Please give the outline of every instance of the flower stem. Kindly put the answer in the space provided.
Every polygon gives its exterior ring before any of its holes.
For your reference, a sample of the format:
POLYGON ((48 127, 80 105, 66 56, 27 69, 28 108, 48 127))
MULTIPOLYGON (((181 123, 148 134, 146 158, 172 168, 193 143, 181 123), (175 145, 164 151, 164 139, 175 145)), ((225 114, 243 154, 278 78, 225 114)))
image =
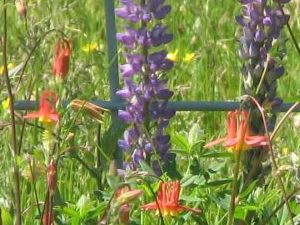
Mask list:
MULTIPOLYGON (((291 37, 294 45, 296 49, 299 56, 300 56, 300 48, 295 37, 295 36, 289 23, 287 23, 287 27, 291 37)), ((278 6, 283 16, 284 15, 285 15, 283 8, 280 2, 278 2, 278 6)))
POLYGON ((241 152, 241 150, 239 149, 236 154, 235 157, 236 165, 235 163, 233 181, 232 188, 230 205, 229 212, 228 211, 227 225, 231 225, 233 224, 235 208, 236 204, 236 197, 238 193, 238 178, 240 166, 241 152))
MULTIPOLYGON (((257 101, 256 99, 251 96, 248 96, 251 98, 258 108, 261 114, 265 131, 267 137, 268 143, 269 152, 271 153, 271 158, 273 169, 275 169, 276 173, 278 170, 278 166, 276 160, 276 159, 272 146, 272 144, 270 136, 268 132, 268 128, 265 115, 264 112, 264 110, 257 101)), ((291 209, 289 205, 289 199, 283 182, 280 176, 281 175, 277 175, 278 182, 281 190, 283 193, 284 202, 285 202, 288 212, 289 217, 292 225, 294 225, 293 216, 291 209)))
POLYGON ((16 225, 20 225, 22 224, 21 217, 21 198, 20 181, 20 177, 18 164, 17 159, 20 152, 17 146, 16 125, 15 117, 14 102, 14 96, 12 92, 12 89, 9 76, 8 74, 7 61, 7 35, 8 37, 7 26, 8 22, 7 21, 7 11, 6 0, 3 0, 3 57, 4 75, 7 89, 8 93, 9 103, 10 101, 9 107, 11 119, 11 129, 12 145, 14 161, 14 168, 15 188, 15 192, 16 218, 16 225))

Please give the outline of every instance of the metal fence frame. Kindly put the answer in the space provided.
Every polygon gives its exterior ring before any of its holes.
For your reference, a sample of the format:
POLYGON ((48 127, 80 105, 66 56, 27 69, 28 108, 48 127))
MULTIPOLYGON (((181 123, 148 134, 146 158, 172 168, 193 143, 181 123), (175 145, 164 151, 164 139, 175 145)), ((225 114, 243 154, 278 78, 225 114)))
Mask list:
MULTIPOLYGON (((112 114, 112 121, 115 121, 117 114, 118 109, 123 108, 124 104, 116 94, 116 92, 119 88, 118 58, 117 43, 116 36, 116 32, 115 13, 114 0, 105 0, 106 31, 108 48, 109 72, 110 96, 110 101, 99 100, 91 102, 100 106, 111 110, 112 114)), ((178 101, 176 102, 169 102, 168 107, 177 111, 229 111, 240 108, 240 102, 216 101, 213 102, 209 101, 178 101)), ((15 110, 32 110, 38 108, 38 103, 35 101, 15 101, 15 110)), ((294 103, 283 103, 281 106, 273 108, 274 111, 281 112, 286 112, 294 103)), ((294 112, 300 112, 300 105, 294 109, 294 112)), ((63 101, 63 105, 67 105, 67 101, 63 101)))
MULTIPOLYGON (((92 101, 92 103, 110 110, 112 118, 111 129, 113 133, 118 130, 119 122, 117 114, 119 109, 123 108, 125 103, 116 95, 116 92, 119 88, 119 81, 118 56, 116 34, 115 11, 114 4, 115 0, 105 0, 106 33, 107 37, 109 68, 110 99, 109 101, 100 100, 92 101)), ((167 107, 178 111, 231 111, 240 108, 240 102, 216 101, 178 101, 174 102, 169 102, 167 107)), ((38 107, 38 101, 28 101, 20 100, 15 102, 14 108, 17 110, 32 110, 38 107)), ((117 147, 116 147, 113 158, 115 159, 117 168, 122 168, 122 151, 117 147)), ((289 110, 294 103, 283 103, 278 107, 274 107, 273 110, 279 112, 285 112, 289 110)), ((300 104, 292 111, 296 112, 300 112, 300 104)), ((62 101, 63 106, 67 106, 68 102, 66 101, 62 101)))

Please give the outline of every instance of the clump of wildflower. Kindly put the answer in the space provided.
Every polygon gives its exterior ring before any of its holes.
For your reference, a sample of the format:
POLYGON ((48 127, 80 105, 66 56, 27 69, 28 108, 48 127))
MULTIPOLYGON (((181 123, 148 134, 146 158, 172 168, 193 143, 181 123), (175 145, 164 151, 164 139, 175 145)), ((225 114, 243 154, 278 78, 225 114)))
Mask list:
MULTIPOLYGON (((243 9, 243 14, 236 17, 237 22, 242 26, 242 34, 240 38, 240 47, 239 54, 244 63, 242 70, 244 81, 244 89, 245 93, 254 96, 255 94, 260 103, 267 101, 268 102, 276 101, 276 89, 277 87, 276 80, 284 74, 284 67, 279 63, 284 55, 282 52, 277 53, 277 58, 271 56, 270 51, 273 45, 274 41, 280 37, 281 29, 288 23, 289 16, 283 14, 279 6, 271 7, 266 0, 242 0, 241 2, 243 9), (255 93, 257 90, 260 82, 259 92, 255 93)), ((285 4, 289 2, 289 0, 276 0, 280 4, 285 4)))
POLYGON ((157 197, 156 201, 149 203, 145 205, 141 206, 142 209, 148 211, 156 211, 158 215, 159 210, 160 210, 163 216, 175 216, 179 213, 183 212, 184 211, 189 211, 193 213, 199 213, 202 211, 199 209, 194 209, 187 206, 180 205, 179 200, 179 198, 181 186, 179 181, 175 181, 171 182, 161 182, 159 188, 157 197))
POLYGON ((70 41, 69 41, 65 39, 59 39, 56 44, 55 46, 55 50, 53 64, 53 74, 58 77, 64 79, 66 76, 69 70, 69 64, 71 53, 71 46, 70 41))
POLYGON ((169 150, 170 144, 170 137, 165 131, 171 117, 174 115, 174 111, 167 109, 167 103, 174 93, 167 88, 167 80, 163 78, 165 71, 170 70, 173 66, 173 62, 167 58, 167 52, 160 47, 158 51, 156 48, 172 41, 173 35, 167 31, 167 27, 162 25, 161 20, 172 10, 170 5, 164 4, 165 0, 146 0, 139 4, 132 0, 122 0, 123 7, 116 9, 116 15, 134 24, 133 27, 126 27, 125 32, 117 34, 117 39, 126 46, 127 52, 125 53, 126 63, 120 66, 121 72, 124 82, 124 88, 116 93, 126 102, 126 109, 119 111, 119 117, 126 123, 130 124, 130 127, 125 131, 123 139, 118 142, 119 146, 126 151, 132 151, 132 165, 134 168, 139 165, 140 160, 145 160, 150 163, 151 161, 158 174, 161 172, 159 160, 167 162, 170 156, 169 150))

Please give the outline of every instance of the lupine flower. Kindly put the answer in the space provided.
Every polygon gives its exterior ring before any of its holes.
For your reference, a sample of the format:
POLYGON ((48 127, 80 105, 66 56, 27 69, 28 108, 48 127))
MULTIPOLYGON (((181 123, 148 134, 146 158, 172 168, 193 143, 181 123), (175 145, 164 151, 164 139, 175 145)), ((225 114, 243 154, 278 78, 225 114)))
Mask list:
POLYGON ((65 78, 69 70, 69 62, 71 54, 71 46, 69 41, 65 39, 59 39, 57 43, 56 42, 55 51, 53 65, 53 74, 63 79, 65 78))
POLYGON ((26 17, 27 12, 27 8, 26 4, 24 0, 16 0, 15 4, 16 6, 17 11, 21 18, 22 18, 26 17))
MULTIPOLYGON (((124 33, 117 33, 117 40, 124 44, 127 50, 125 54, 126 59, 126 63, 120 66, 121 73, 124 81, 124 88, 116 92, 126 103, 125 109, 119 111, 119 118, 131 126, 125 131, 123 139, 118 141, 119 147, 126 151, 132 151, 132 168, 136 168, 141 160, 145 160, 147 157, 151 159, 151 155, 155 153, 160 156, 161 161, 168 161, 170 153, 168 151, 170 146, 169 142, 170 138, 165 134, 165 130, 168 124, 170 119, 175 113, 167 108, 167 103, 174 93, 168 90, 165 79, 160 78, 158 74, 162 74, 173 67, 173 62, 167 58, 167 54, 166 50, 154 51, 150 49, 168 43, 173 39, 173 35, 169 33, 167 28, 159 21, 151 27, 152 22, 163 19, 171 10, 171 6, 166 4, 164 0, 148 0, 142 5, 137 3, 133 0, 122 0, 123 7, 116 9, 116 15, 133 23, 133 27, 126 27, 124 33)), ((154 168, 157 168, 157 173, 161 173, 161 169, 155 165, 160 165, 157 161, 151 160, 154 168)))
POLYGON ((159 209, 160 210, 163 216, 174 216, 184 211, 190 211, 193 213, 199 213, 202 211, 199 209, 194 209, 187 206, 180 205, 179 200, 180 191, 181 187, 179 181, 175 181, 173 182, 161 182, 159 187, 157 199, 157 202, 155 201, 151 203, 141 206, 142 209, 148 211, 155 211, 158 213, 159 209))
MULTIPOLYGON (((271 7, 266 0, 242 0, 241 3, 243 7, 243 14, 236 17, 237 22, 242 26, 241 33, 239 54, 244 63, 242 70, 242 72, 244 79, 244 89, 246 94, 252 95, 256 90, 262 76, 264 70, 266 69, 266 76, 263 82, 257 97, 260 103, 265 101, 272 102, 276 97, 276 89, 277 87, 276 80, 284 74, 284 68, 280 65, 280 61, 284 55, 284 53, 277 54, 279 57, 275 59, 270 56, 270 52, 274 40, 278 39, 282 28, 287 24, 289 17, 288 15, 283 15, 280 8, 275 3, 275 7, 271 7)), ((289 0, 277 0, 281 4, 285 4, 289 2, 289 0)))
POLYGON ((237 151, 244 151, 258 147, 268 146, 268 141, 266 136, 262 135, 252 135, 251 132, 250 126, 248 122, 248 111, 242 111, 241 114, 237 111, 232 111, 228 113, 227 120, 227 136, 208 143, 203 147, 209 148, 222 143, 224 147, 229 148, 227 149, 234 152, 237 151))
POLYGON ((56 110, 56 103, 58 99, 55 93, 50 91, 44 91, 41 96, 40 99, 39 110, 35 112, 29 113, 22 118, 29 119, 34 119, 38 118, 39 120, 40 121, 46 124, 53 124, 58 122, 59 120, 59 115, 57 111, 56 110))

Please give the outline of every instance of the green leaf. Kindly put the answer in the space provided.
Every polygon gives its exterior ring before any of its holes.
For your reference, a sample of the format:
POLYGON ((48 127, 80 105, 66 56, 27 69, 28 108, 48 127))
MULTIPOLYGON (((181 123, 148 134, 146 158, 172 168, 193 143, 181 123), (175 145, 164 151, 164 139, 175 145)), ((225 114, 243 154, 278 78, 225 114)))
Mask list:
POLYGON ((191 175, 187 175, 189 176, 185 176, 181 181, 181 185, 182 187, 186 187, 190 185, 195 183, 197 179, 198 181, 199 177, 198 175, 193 175, 195 176, 191 175))
POLYGON ((178 134, 174 134, 170 137, 172 137, 172 143, 186 152, 189 152, 190 148, 189 142, 188 141, 185 136, 178 134))
POLYGON ((233 157, 233 154, 228 152, 207 152, 201 155, 200 156, 200 157, 205 158, 229 158, 233 157))
POLYGON ((190 145, 194 145, 195 143, 199 142, 199 138, 200 139, 202 135, 203 137, 204 132, 200 127, 198 123, 194 123, 191 128, 188 134, 188 141, 190 145))
POLYGON ((218 180, 206 183, 205 186, 209 186, 211 187, 218 186, 230 183, 232 182, 232 179, 222 179, 218 180))
POLYGON ((1 209, 1 213, 3 225, 13 225, 13 219, 11 215, 6 209, 2 208, 1 209))

